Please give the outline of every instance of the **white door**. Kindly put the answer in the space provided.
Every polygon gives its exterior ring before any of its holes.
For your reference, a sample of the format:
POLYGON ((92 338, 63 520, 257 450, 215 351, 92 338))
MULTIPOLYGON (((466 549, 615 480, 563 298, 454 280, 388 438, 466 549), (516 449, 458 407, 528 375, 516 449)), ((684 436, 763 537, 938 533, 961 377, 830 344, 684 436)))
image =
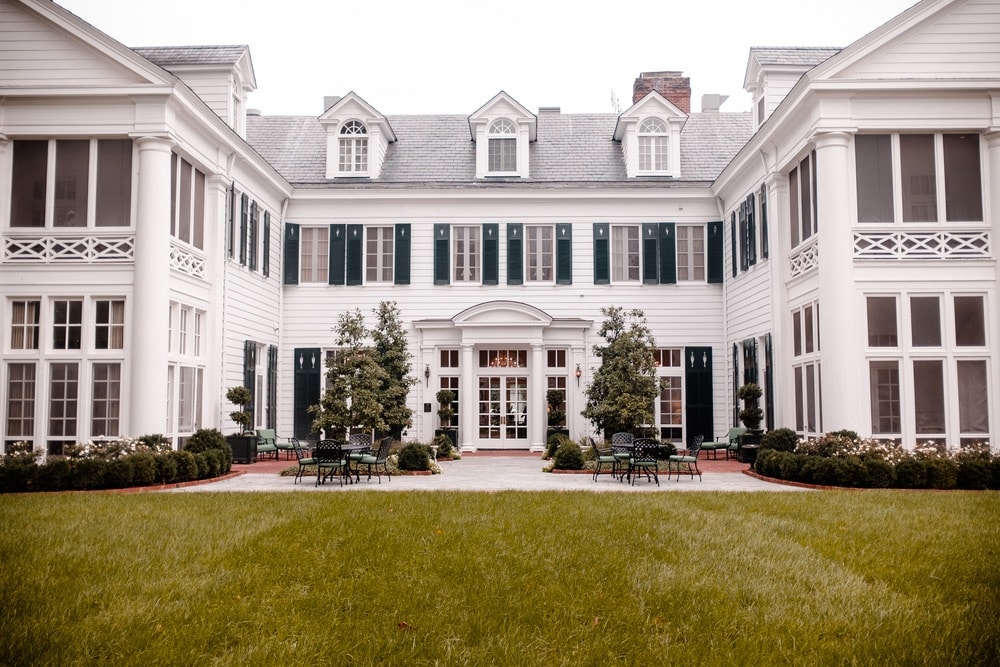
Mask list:
POLYGON ((522 449, 528 447, 528 376, 501 376, 480 376, 478 383, 478 407, 479 417, 478 446, 487 449, 522 449))

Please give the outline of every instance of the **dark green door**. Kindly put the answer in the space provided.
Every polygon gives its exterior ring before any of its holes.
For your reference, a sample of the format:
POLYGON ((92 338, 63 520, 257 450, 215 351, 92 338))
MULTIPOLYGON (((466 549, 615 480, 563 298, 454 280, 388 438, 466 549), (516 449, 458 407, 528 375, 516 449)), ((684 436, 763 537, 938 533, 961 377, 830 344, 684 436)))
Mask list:
POLYGON ((298 439, 306 439, 313 437, 312 430, 312 415, 308 413, 308 407, 319 403, 323 364, 320 348, 296 348, 294 352, 294 388, 293 411, 294 437, 298 439))
POLYGON ((685 405, 685 417, 688 443, 694 436, 703 435, 706 441, 714 441, 713 425, 712 349, 708 347, 687 347, 684 352, 686 407, 685 405))

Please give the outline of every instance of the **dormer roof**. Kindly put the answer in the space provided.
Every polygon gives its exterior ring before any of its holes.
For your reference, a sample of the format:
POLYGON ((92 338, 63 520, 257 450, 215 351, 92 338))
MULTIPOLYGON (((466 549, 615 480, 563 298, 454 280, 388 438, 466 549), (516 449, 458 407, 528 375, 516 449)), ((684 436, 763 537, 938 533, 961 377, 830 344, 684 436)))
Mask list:
POLYGON ((321 125, 327 126, 332 125, 338 126, 348 119, 358 119, 369 125, 373 125, 382 129, 387 142, 396 142, 396 136, 387 118, 353 91, 351 91, 339 99, 321 114, 318 119, 321 125))
POLYGON ((672 124, 679 121, 682 126, 689 116, 656 91, 651 91, 619 116, 615 128, 613 138, 617 141, 621 141, 627 129, 642 118, 650 116, 657 116, 672 124))
POLYGON ((472 141, 476 140, 475 125, 483 124, 494 118, 502 116, 514 120, 518 126, 527 125, 529 141, 535 141, 537 137, 537 116, 529 111, 506 92, 500 90, 494 97, 468 117, 472 141))

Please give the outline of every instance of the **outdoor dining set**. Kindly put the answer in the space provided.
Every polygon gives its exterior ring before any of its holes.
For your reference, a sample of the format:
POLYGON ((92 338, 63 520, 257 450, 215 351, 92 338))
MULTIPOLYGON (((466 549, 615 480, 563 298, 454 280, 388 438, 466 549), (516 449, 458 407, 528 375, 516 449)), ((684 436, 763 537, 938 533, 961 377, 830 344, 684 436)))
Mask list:
POLYGON ((657 440, 650 438, 635 438, 631 433, 620 432, 612 435, 608 447, 602 448, 590 437, 589 442, 595 459, 594 482, 600 474, 609 472, 614 478, 634 485, 636 480, 644 476, 649 481, 654 481, 658 486, 662 463, 667 474, 667 479, 675 475, 679 482, 681 475, 690 475, 692 481, 696 474, 701 482, 701 472, 698 466, 698 458, 704 436, 694 436, 690 449, 677 451, 666 456, 665 460, 660 456, 664 446, 657 440))
POLYGON ((325 439, 310 443, 293 438, 281 439, 275 438, 273 430, 258 430, 257 454, 270 455, 277 459, 281 450, 288 455, 294 452, 299 466, 293 483, 298 483, 307 472, 316 471, 316 486, 336 478, 342 484, 360 482, 360 474, 366 471, 368 481, 375 474, 380 485, 383 472, 391 482, 388 459, 392 443, 391 436, 383 437, 374 446, 370 433, 351 434, 347 440, 325 439))

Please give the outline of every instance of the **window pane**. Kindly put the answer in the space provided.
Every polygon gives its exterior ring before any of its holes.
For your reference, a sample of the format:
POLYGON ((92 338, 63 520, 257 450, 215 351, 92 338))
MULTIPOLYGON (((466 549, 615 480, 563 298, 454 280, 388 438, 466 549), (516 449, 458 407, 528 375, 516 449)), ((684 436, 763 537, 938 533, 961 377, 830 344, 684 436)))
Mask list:
POLYGON ((893 210, 893 201, 891 145, 890 135, 857 135, 855 139, 857 195, 858 199, 858 222, 890 222, 894 221, 893 210))
POLYGON ((874 347, 896 347, 898 343, 896 316, 896 299, 892 297, 868 297, 867 302, 868 336, 868 345, 874 347))
POLYGON ((89 156, 89 140, 59 140, 56 145, 56 169, 54 225, 58 227, 85 227, 87 223, 89 156))
POLYGON ((810 353, 815 352, 813 330, 813 308, 807 306, 804 310, 803 314, 804 326, 805 350, 806 353, 810 353))
POLYGON ((987 434, 989 430, 989 391, 987 383, 987 362, 983 360, 958 360, 957 366, 959 411, 960 433, 978 433, 987 434))
POLYGON ((800 356, 802 353, 802 342, 801 311, 797 310, 793 312, 793 356, 800 356))
POLYGON ((35 390, 36 368, 34 363, 10 363, 8 368, 7 410, 6 437, 30 437, 34 435, 35 403, 35 390))
POLYGON ((957 346, 985 346, 985 328, 983 298, 976 296, 954 297, 956 341, 957 346))
POLYGON ((180 159, 180 166, 178 204, 177 237, 181 240, 189 243, 191 239, 191 213, 192 191, 192 165, 184 159, 180 159))
POLYGON ((913 361, 914 383, 914 401, 916 425, 916 434, 921 435, 941 434, 945 432, 944 398, 943 379, 943 363, 939 360, 913 361))
POLYGON ((124 332, 124 301, 96 301, 95 306, 95 349, 122 349, 124 332))
POLYGON ((911 315, 911 334, 913 347, 941 347, 941 336, 939 299, 935 297, 912 297, 910 301, 911 315))
POLYGON ((800 242, 800 224, 799 207, 798 184, 798 170, 793 168, 789 174, 789 203, 790 225, 790 247, 795 248, 800 242))
POLYGON ((49 411, 49 436, 75 436, 77 432, 76 427, 78 383, 78 366, 74 363, 56 363, 51 366, 49 411))
POLYGON ((943 136, 946 217, 947 221, 983 221, 982 200, 982 188, 980 170, 979 136, 972 134, 964 135, 947 134, 943 136))
POLYGON ((54 301, 53 306, 53 349, 80 349, 82 332, 82 301, 54 301))
POLYGON ((872 361, 870 368, 870 390, 872 417, 872 434, 897 434, 901 432, 900 423, 899 378, 898 365, 896 361, 872 361))
POLYGON ((11 305, 11 349, 38 349, 39 341, 39 323, 40 301, 14 301, 11 305))
POLYGON ((801 221, 801 237, 803 241, 811 237, 813 231, 812 210, 812 183, 811 176, 812 166, 808 157, 800 162, 800 179, 801 207, 800 211, 801 221))
POLYGON ((639 226, 616 226, 612 228, 612 280, 617 281, 639 281, 639 226))
POLYGON ((121 368, 119 363, 96 363, 93 368, 93 394, 91 436, 119 436, 121 368))
POLYGON ((132 142, 128 140, 98 140, 98 151, 96 205, 96 226, 126 226, 130 225, 132 155, 132 142))
POLYGON ((491 172, 511 172, 516 171, 517 167, 516 160, 516 138, 490 138, 488 145, 488 170, 491 172))
POLYGON ((470 282, 479 280, 480 262, 480 236, 478 227, 469 227, 457 226, 453 228, 455 260, 454 282, 470 282))
POLYGON ((937 217, 936 184, 934 162, 934 143, 932 135, 900 135, 901 179, 904 222, 935 222, 937 217))
POLYGON ((390 227, 367 227, 366 232, 366 282, 391 282, 393 278, 393 255, 394 229, 390 227))
POLYGON ((329 227, 302 227, 301 234, 300 281, 326 283, 328 278, 329 227))
POLYGON ((551 281, 553 277, 553 247, 554 229, 550 226, 528 226, 526 230, 527 234, 526 260, 527 270, 526 281, 551 281))
POLYGON ((18 141, 13 143, 13 166, 11 204, 11 217, 10 226, 15 227, 41 227, 45 226, 46 181, 48 142, 43 140, 18 141))

